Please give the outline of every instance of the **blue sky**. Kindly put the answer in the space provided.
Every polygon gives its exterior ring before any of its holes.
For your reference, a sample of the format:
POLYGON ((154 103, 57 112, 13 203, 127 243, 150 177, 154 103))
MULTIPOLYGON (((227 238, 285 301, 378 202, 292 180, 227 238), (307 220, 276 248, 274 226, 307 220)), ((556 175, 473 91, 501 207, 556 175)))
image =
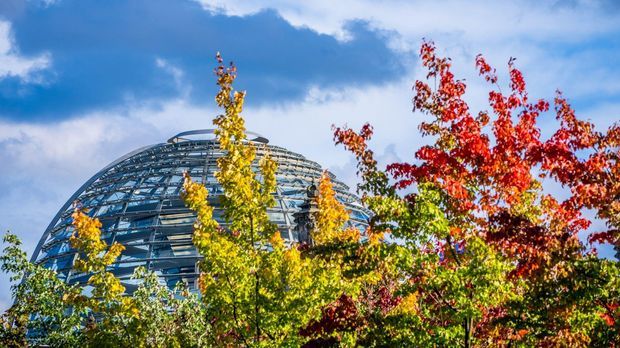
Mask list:
POLYGON ((151 103, 155 106, 180 96, 183 90, 168 66, 184 73, 183 86, 192 86, 185 97, 195 105, 209 105, 215 90, 211 73, 214 65, 213 54, 219 50, 236 62, 243 71, 239 80, 239 87, 252 91, 254 97, 247 101, 253 104, 266 104, 274 101, 285 102, 303 97, 310 83, 328 87, 342 87, 352 83, 363 85, 381 83, 394 79, 405 67, 397 54, 386 47, 386 34, 370 30, 365 21, 350 21, 345 28, 356 38, 347 42, 338 42, 334 37, 316 32, 310 29, 293 27, 273 9, 266 9, 241 17, 205 11, 198 2, 157 0, 112 1, 84 0, 63 0, 50 5, 30 1, 20 10, 6 17, 11 21, 14 41, 21 54, 26 57, 49 56, 49 68, 37 70, 27 83, 19 76, 7 77, 0 81, 0 113, 11 119, 50 121, 77 116, 88 111, 122 107, 132 103, 151 103))
MULTIPOLYGON (((410 159, 415 149, 426 140, 420 138, 416 129, 423 116, 410 113, 411 84, 423 75, 416 56, 422 38, 433 39, 442 53, 452 57, 456 73, 467 80, 468 97, 474 110, 485 107, 487 85, 475 75, 474 58, 480 52, 503 73, 509 57, 517 57, 517 66, 523 70, 531 96, 551 98, 556 88, 562 89, 580 114, 602 128, 620 119, 620 11, 616 1, 577 0, 571 1, 455 1, 419 1, 323 0, 311 1, 135 0, 131 1, 59 0, 4 0, 0 2, 0 223, 0 230, 11 229, 22 238, 29 253, 58 208, 89 177, 115 158, 143 145, 160 142, 179 131, 209 127, 217 112, 213 102, 215 53, 220 50, 226 60, 234 60, 239 68, 238 88, 248 91, 245 115, 250 129, 268 137, 273 143, 301 153, 327 167, 348 183, 354 184, 354 162, 348 154, 332 145, 330 125, 346 123, 356 127, 369 120, 377 128, 373 146, 383 162, 410 159)), ((550 115, 541 119, 542 134, 553 132, 554 118, 550 115)), ((7 281, 0 288, 0 309, 10 301, 7 281)))

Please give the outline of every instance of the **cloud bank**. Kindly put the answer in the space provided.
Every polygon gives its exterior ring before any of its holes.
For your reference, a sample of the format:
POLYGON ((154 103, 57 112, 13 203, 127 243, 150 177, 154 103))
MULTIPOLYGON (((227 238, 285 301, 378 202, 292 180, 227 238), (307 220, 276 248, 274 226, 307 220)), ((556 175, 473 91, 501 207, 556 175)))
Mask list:
POLYGON ((240 68, 239 88, 255 91, 256 97, 248 102, 256 104, 279 103, 302 98, 311 84, 327 88, 345 86, 352 83, 366 85, 392 80, 404 68, 399 55, 386 47, 385 32, 370 29, 365 21, 350 21, 346 25, 352 36, 351 40, 342 42, 307 28, 295 28, 274 10, 266 9, 244 16, 230 16, 202 10, 200 5, 192 1, 141 0, 129 1, 64 0, 49 4, 29 1, 21 13, 6 16, 12 23, 13 46, 28 56, 43 56, 44 62, 34 61, 40 70, 37 81, 25 80, 22 75, 9 75, 0 80, 0 115, 5 118, 53 121, 100 109, 112 109, 149 103, 156 107, 183 94, 194 104, 202 105, 211 102, 215 89, 211 76, 216 51, 221 51, 226 59, 234 60, 240 68), (171 66, 177 73, 171 74, 171 66), (190 87, 179 88, 179 84, 190 87))

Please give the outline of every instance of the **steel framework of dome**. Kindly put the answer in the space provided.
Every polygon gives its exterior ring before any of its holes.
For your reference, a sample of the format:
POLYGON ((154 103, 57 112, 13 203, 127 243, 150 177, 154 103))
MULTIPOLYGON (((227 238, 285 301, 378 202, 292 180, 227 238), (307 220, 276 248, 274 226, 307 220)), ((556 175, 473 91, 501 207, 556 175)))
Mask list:
MULTIPOLYGON (((109 164, 80 187, 58 212, 44 233, 33 254, 32 261, 57 271, 60 278, 69 283, 85 283, 90 275, 78 272, 72 268, 77 253, 69 246, 69 238, 72 234, 71 217, 74 202, 78 202, 90 215, 98 218, 102 224, 102 237, 109 244, 114 241, 121 243, 127 248, 109 269, 119 278, 130 294, 138 283, 130 278, 136 266, 144 266, 153 271, 172 288, 179 280, 185 282, 192 288, 198 275, 197 261, 201 258, 192 243, 192 236, 195 214, 185 207, 179 196, 183 181, 183 173, 188 172, 194 180, 203 183, 210 192, 209 202, 215 207, 214 217, 221 225, 226 226, 219 204, 219 196, 223 191, 213 175, 217 169, 215 160, 223 155, 218 143, 212 136, 213 130, 199 130, 180 133, 163 143, 145 147, 130 153, 109 164)), ((299 241, 305 239, 307 215, 310 199, 308 188, 315 184, 322 173, 320 165, 298 154, 277 146, 269 145, 267 139, 254 133, 248 133, 248 142, 256 146, 258 159, 267 152, 278 162, 277 178, 276 206, 268 211, 271 221, 277 224, 283 238, 289 241, 299 241)), ((349 224, 362 230, 367 227, 368 211, 363 208, 358 198, 349 192, 349 188, 332 176, 333 184, 338 198, 350 212, 351 219, 349 224)))

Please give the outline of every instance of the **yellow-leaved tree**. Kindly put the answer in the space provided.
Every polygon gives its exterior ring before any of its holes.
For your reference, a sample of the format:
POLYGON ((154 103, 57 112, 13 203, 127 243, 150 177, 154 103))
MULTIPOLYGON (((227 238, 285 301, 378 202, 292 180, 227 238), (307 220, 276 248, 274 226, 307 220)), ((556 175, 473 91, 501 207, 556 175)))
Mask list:
MULTIPOLYGON (((196 295, 192 294, 180 283, 174 290, 161 283, 156 274, 141 267, 136 268, 132 277, 139 282, 133 294, 127 294, 120 280, 109 269, 125 249, 123 245, 113 241, 110 246, 102 239, 101 222, 96 218, 90 217, 82 210, 76 209, 73 214, 73 226, 75 230, 70 239, 71 244, 79 253, 74 265, 76 270, 90 275, 87 284, 75 285, 63 293, 63 304, 69 307, 62 310, 83 318, 80 325, 74 325, 73 330, 59 335, 63 340, 61 346, 101 347, 187 347, 206 346, 209 326, 205 319, 204 308, 196 295), (79 293, 72 289, 83 289, 79 293)), ((49 342, 56 346, 59 339, 49 342)))
POLYGON ((125 288, 114 274, 106 269, 113 264, 125 248, 121 244, 114 242, 109 246, 101 237, 101 223, 98 219, 90 217, 77 207, 73 214, 73 226, 75 230, 70 239, 71 246, 79 252, 74 265, 76 271, 90 274, 88 285, 92 287, 92 291, 68 298, 68 302, 76 308, 86 308, 90 317, 85 331, 91 342, 98 344, 105 342, 111 344, 115 341, 115 336, 121 343, 124 336, 127 341, 130 335, 126 330, 127 323, 134 317, 138 317, 139 313, 132 298, 124 295, 125 288))
POLYGON ((315 346, 372 346, 380 343, 373 337, 379 337, 383 330, 386 319, 399 305, 401 298, 395 293, 399 279, 396 268, 397 260, 397 245, 383 242, 383 233, 368 229, 363 233, 355 227, 347 227, 350 216, 342 203, 338 201, 335 190, 327 172, 319 179, 318 194, 315 199, 317 210, 314 214, 315 227, 311 232, 311 245, 307 251, 308 255, 338 269, 341 276, 340 282, 347 285, 342 287, 343 291, 338 299, 323 308, 321 318, 314 320, 303 328, 302 333, 315 346))
POLYGON ((308 338, 299 335, 300 328, 321 316, 321 309, 338 298, 344 289, 339 267, 323 259, 304 256, 295 245, 286 245, 275 225, 270 221, 266 210, 275 204, 274 195, 276 183, 276 162, 267 154, 256 163, 256 144, 246 141, 244 120, 241 116, 245 93, 233 90, 232 84, 236 77, 235 66, 225 67, 218 53, 219 66, 216 71, 220 88, 215 100, 224 112, 215 119, 217 141, 225 154, 216 161, 219 169, 215 175, 224 192, 220 197, 227 226, 222 226, 213 219, 213 209, 208 202, 208 190, 201 184, 192 181, 190 176, 186 173, 182 197, 186 204, 197 213, 193 242, 204 259, 200 265, 201 274, 199 284, 208 318, 213 325, 210 340, 212 345, 274 346, 303 344, 308 338), (252 168, 257 164, 258 173, 252 168))

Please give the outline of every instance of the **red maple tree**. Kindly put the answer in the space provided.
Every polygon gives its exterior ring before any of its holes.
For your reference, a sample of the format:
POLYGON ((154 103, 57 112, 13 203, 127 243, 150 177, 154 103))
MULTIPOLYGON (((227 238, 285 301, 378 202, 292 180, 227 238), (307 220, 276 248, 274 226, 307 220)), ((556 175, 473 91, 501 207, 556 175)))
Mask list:
MULTIPOLYGON (((358 132, 345 128, 335 128, 334 137, 358 158, 358 169, 363 181, 359 188, 366 197, 384 195, 399 196, 398 192, 408 192, 402 198, 413 206, 419 198, 416 189, 429 184, 440 190, 443 199, 442 208, 451 221, 450 233, 437 243, 442 262, 458 262, 457 254, 471 237, 478 237, 516 266, 508 275, 524 296, 519 302, 512 301, 495 308, 484 308, 484 318, 470 328, 466 322, 465 336, 474 333, 481 342, 490 337, 496 343, 519 338, 535 332, 537 345, 551 345, 560 342, 589 344, 610 338, 587 333, 576 325, 571 316, 585 303, 603 318, 616 340, 619 320, 618 298, 614 298, 619 284, 607 267, 617 267, 617 263, 605 263, 592 256, 593 251, 580 241, 579 234, 592 224, 582 213, 584 209, 595 209, 597 217, 607 223, 608 229, 591 234, 588 241, 620 245, 620 166, 619 162, 620 126, 616 123, 604 132, 596 131, 592 123, 577 119, 574 110, 560 92, 556 93, 552 111, 558 121, 558 128, 548 139, 543 139, 536 120, 551 111, 548 100, 529 98, 523 76, 512 58, 508 61, 509 91, 502 92, 496 72, 480 54, 475 61, 478 72, 492 87, 488 95, 489 110, 474 114, 465 100, 466 84, 451 73, 451 60, 438 56, 433 42, 423 42, 420 52, 421 62, 428 72, 426 80, 434 80, 436 89, 420 79, 414 83, 413 109, 430 116, 431 120, 420 123, 421 134, 435 138, 434 144, 420 147, 415 153, 415 161, 388 164, 385 172, 380 170, 367 143, 374 131, 368 123, 358 132), (570 190, 569 198, 561 201, 556 193, 543 190, 543 180, 554 180, 570 190), (524 320, 517 312, 538 314, 538 322, 524 320)), ((398 220, 400 216, 387 216, 384 209, 376 213, 375 221, 398 220)), ((406 228, 401 219, 398 228, 406 228)))

